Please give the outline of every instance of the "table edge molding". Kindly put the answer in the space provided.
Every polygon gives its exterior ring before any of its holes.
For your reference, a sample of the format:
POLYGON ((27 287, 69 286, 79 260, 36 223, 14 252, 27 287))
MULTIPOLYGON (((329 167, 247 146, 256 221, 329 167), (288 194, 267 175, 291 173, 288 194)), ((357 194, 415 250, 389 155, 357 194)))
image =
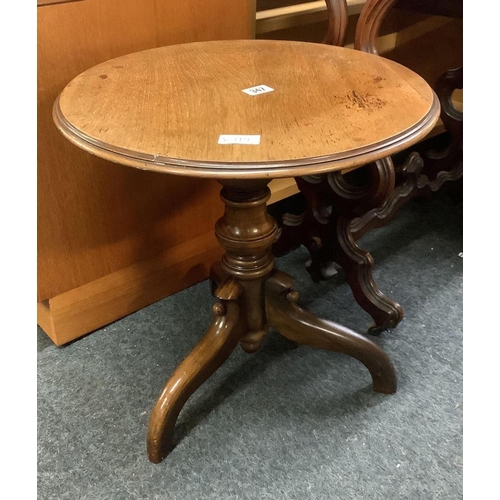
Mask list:
POLYGON ((427 114, 412 126, 389 138, 370 145, 344 152, 330 155, 281 161, 255 162, 219 162, 188 160, 164 156, 141 153, 114 146, 91 137, 74 127, 64 116, 60 107, 60 94, 56 100, 53 107, 53 118, 56 126, 68 140, 89 153, 112 162, 145 170, 171 174, 207 178, 275 178, 299 176, 338 170, 345 168, 359 166, 391 155, 414 144, 425 137, 433 128, 439 119, 440 105, 438 97, 433 90, 433 100, 427 114))

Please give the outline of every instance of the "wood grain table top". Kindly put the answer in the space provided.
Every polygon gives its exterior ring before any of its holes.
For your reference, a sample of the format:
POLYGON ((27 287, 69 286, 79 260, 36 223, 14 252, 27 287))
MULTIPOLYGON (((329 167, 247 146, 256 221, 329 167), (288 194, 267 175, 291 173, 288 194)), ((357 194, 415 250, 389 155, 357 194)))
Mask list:
POLYGON ((426 136, 439 118, 439 102, 433 91, 421 77, 405 67, 384 58, 351 49, 312 43, 268 40, 238 40, 203 42, 168 46, 131 54, 105 62, 82 73, 67 85, 54 104, 54 119, 57 126, 68 139, 86 151, 114 162, 146 170, 201 177, 242 178, 288 177, 307 175, 357 166, 385 157, 409 146, 426 136), (243 90, 257 86, 274 90, 261 93, 243 90))

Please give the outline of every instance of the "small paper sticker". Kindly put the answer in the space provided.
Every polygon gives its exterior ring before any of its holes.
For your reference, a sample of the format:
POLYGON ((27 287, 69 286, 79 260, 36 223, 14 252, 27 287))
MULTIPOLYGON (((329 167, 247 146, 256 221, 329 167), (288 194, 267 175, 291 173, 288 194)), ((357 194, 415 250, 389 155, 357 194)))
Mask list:
POLYGON ((260 140, 261 136, 259 135, 223 135, 219 135, 218 144, 235 144, 252 145, 256 145, 260 144, 260 140))
POLYGON ((245 89, 244 88, 243 92, 249 95, 257 95, 274 91, 274 89, 266 85, 260 85, 245 89))

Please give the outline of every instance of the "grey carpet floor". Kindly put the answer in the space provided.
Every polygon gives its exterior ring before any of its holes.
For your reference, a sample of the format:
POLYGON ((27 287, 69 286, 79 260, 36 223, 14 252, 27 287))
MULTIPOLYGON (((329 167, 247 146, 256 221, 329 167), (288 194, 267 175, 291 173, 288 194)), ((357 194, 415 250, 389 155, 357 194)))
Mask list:
MULTIPOLYGON (((413 200, 390 226, 367 234, 360 243, 373 253, 376 263, 374 275, 381 289, 403 305, 406 315, 401 325, 375 339, 393 359, 398 375, 398 392, 390 396, 373 393, 367 369, 351 357, 301 346, 296 347, 272 332, 259 352, 249 356, 238 347, 222 368, 193 395, 180 415, 176 432, 177 448, 158 466, 147 461, 145 442, 149 413, 169 375, 197 342, 211 318, 209 287, 206 281, 152 305, 59 349, 38 329, 38 496, 39 500, 190 499, 457 499, 462 497, 462 265, 462 211, 439 192, 431 200, 413 200)), ((302 248, 277 260, 277 266, 295 276, 303 307, 364 333, 371 318, 356 305, 340 272, 328 282, 313 284, 304 268, 307 253, 302 248)))

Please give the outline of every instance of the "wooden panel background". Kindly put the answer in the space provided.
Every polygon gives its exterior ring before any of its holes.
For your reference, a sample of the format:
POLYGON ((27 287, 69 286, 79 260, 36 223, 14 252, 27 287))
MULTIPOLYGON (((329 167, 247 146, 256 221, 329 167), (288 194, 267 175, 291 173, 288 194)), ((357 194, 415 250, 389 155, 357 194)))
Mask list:
MULTIPOLYGON (((146 263, 149 271, 135 285, 128 309, 122 307, 115 319, 205 278, 209 260, 213 261, 217 243, 212 235, 214 223, 224 209, 218 197, 219 185, 213 181, 191 179, 140 171, 106 162, 81 151, 62 137, 52 122, 52 106, 58 94, 70 80, 85 70, 103 61, 129 53, 169 44, 216 39, 251 38, 254 30, 255 0, 140 0, 86 0, 82 1, 40 6, 37 10, 38 24, 38 301, 42 308, 39 323, 49 335, 54 319, 50 315, 62 294, 83 288, 88 301, 84 314, 95 314, 94 329, 109 321, 110 313, 100 314, 89 298, 94 293, 101 296, 106 287, 102 283, 103 277, 110 276, 109 299, 116 293, 116 273, 122 270, 130 279, 130 272, 141 273, 135 264, 146 263), (194 273, 184 270, 189 279, 178 277, 176 283, 155 284, 158 288, 155 294, 147 290, 152 263, 165 266, 164 256, 173 252, 176 256, 174 266, 188 260, 198 272, 194 273), (204 252, 185 242, 204 240, 204 252), (177 247, 187 254, 179 258, 177 247), (146 298, 141 300, 141 285, 146 298)), ((66 332, 54 333, 50 336, 59 344, 88 332, 75 324, 69 336, 66 332)), ((125 288, 118 291, 125 296, 131 292, 125 288)))
POLYGON ((214 183, 137 171, 102 161, 79 150, 63 138, 52 123, 51 110, 56 96, 70 80, 84 70, 101 62, 124 54, 162 45, 199 40, 251 37, 251 1, 215 0, 171 0, 167 2, 160 0, 87 0, 42 7, 38 11, 38 301, 49 298, 84 284, 211 230, 215 219, 220 215, 223 206, 218 203, 218 186, 214 183))

